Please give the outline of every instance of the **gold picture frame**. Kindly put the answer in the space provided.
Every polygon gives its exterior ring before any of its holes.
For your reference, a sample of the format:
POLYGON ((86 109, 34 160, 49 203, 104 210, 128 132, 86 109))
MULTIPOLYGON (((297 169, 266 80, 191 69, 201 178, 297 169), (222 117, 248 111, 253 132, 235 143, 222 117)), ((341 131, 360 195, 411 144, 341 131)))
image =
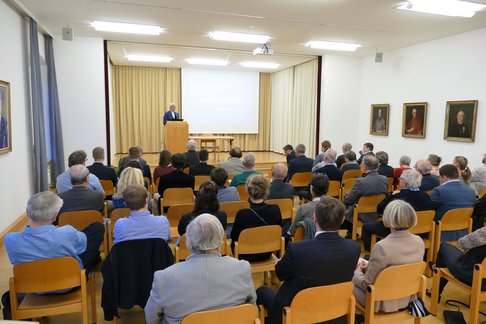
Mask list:
POLYGON ((420 138, 424 139, 426 135, 426 128, 427 112, 428 102, 416 102, 414 103, 404 103, 403 106, 402 131, 402 136, 405 137, 416 138, 420 138))
POLYGON ((370 123, 370 134, 375 135, 388 136, 389 126, 389 114, 390 104, 371 104, 370 123))
POLYGON ((11 110, 10 87, 10 83, 5 81, 0 80, 0 154, 8 153, 12 151, 11 123, 11 110))
POLYGON ((449 141, 470 142, 474 142, 477 118, 477 112, 478 100, 465 100, 461 101, 447 101, 444 132, 444 139, 449 141))

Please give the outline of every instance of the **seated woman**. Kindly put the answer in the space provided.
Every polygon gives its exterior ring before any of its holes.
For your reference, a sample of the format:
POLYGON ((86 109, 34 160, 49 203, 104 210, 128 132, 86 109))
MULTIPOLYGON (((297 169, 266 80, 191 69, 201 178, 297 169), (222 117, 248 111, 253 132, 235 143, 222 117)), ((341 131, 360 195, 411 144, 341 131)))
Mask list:
POLYGON ((170 173, 175 169, 172 165, 171 161, 172 155, 170 151, 168 150, 164 150, 160 152, 159 157, 159 161, 158 165, 154 170, 153 177, 154 185, 160 176, 165 175, 170 173))
MULTIPOLYGON (((232 242, 237 242, 241 232, 245 229, 261 226, 272 225, 277 225, 282 226, 282 219, 280 209, 277 205, 268 205, 264 202, 269 190, 270 181, 262 175, 253 175, 248 179, 246 184, 250 202, 250 208, 244 209, 237 212, 231 233, 232 242)), ((261 261, 270 257, 271 252, 266 253, 248 255, 240 254, 239 258, 249 261, 261 261)))
MULTIPOLYGON (((123 192, 127 186, 134 185, 139 185, 144 186, 144 181, 142 172, 139 168, 126 167, 122 172, 118 181, 116 193, 112 196, 112 200, 114 208, 128 208, 123 198, 123 192)), ((151 210, 151 200, 150 195, 147 190, 147 194, 149 203, 149 210, 151 210)))
MULTIPOLYGON (((361 305, 365 305, 366 297, 366 290, 367 286, 373 284, 376 278, 381 271, 389 267, 404 264, 414 263, 422 261, 424 253, 424 244, 422 239, 418 236, 412 234, 407 230, 417 224, 417 216, 412 206, 408 203, 402 200, 394 200, 388 204, 385 208, 383 220, 385 226, 391 229, 391 233, 384 239, 380 241, 374 246, 369 262, 361 261, 356 268, 353 279, 355 287, 354 292, 356 299, 361 305)), ((400 299, 381 302, 376 307, 376 311, 389 312, 394 312, 407 307, 410 301, 409 297, 400 299)))
POLYGON ((213 215, 217 217, 221 223, 221 224, 225 230, 227 226, 227 216, 225 212, 219 210, 219 204, 217 198, 217 193, 218 191, 217 186, 214 182, 210 181, 206 181, 200 185, 199 190, 196 196, 195 203, 193 211, 182 216, 182 217, 179 221, 178 228, 178 232, 181 237, 186 232, 186 228, 190 222, 200 215, 205 213, 213 215))

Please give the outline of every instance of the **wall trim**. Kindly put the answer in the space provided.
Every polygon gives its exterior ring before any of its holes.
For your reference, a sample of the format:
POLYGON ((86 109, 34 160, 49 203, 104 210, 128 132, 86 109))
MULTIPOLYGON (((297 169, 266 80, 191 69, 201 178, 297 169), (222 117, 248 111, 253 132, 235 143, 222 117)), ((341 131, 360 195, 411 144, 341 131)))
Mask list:
POLYGON ((10 225, 4 230, 0 233, 0 247, 4 245, 4 239, 6 235, 10 232, 19 232, 23 230, 24 228, 28 223, 28 217, 26 213, 25 212, 19 217, 10 225))

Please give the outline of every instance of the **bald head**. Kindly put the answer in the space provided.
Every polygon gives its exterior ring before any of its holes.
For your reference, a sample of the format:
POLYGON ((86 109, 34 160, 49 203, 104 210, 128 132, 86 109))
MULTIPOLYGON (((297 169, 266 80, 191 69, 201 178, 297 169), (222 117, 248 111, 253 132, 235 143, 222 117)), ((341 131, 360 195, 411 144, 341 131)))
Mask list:
POLYGON ((277 179, 284 180, 287 175, 288 169, 286 165, 282 163, 276 163, 274 167, 272 173, 272 174, 273 179, 277 179))
POLYGON ((432 165, 429 160, 423 159, 418 161, 417 160, 415 167, 418 172, 423 175, 430 174, 430 173, 432 169, 432 165))
POLYGON ((324 155, 323 160, 328 163, 334 163, 336 159, 337 152, 334 149, 330 148, 324 153, 324 155))
POLYGON ((69 173, 71 177, 71 181, 72 185, 87 185, 88 181, 89 171, 85 166, 81 164, 70 166, 69 173))

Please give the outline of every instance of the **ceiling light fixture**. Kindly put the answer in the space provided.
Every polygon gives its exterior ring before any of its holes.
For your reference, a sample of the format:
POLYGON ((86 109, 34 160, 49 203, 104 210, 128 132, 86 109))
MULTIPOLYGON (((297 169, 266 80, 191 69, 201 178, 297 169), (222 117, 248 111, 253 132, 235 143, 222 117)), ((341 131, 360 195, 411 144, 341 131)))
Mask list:
POLYGON ((211 59, 210 59, 190 58, 185 61, 190 64, 199 65, 222 66, 226 66, 229 62, 225 60, 211 59))
POLYGON ((209 38, 216 40, 228 41, 239 42, 259 44, 265 44, 270 38, 270 36, 264 35, 251 34, 239 33, 219 31, 216 31, 209 33, 209 38))
POLYGON ((326 49, 331 50, 346 51, 350 51, 354 52, 358 48, 363 46, 359 44, 345 43, 340 42, 324 41, 310 41, 307 43, 303 45, 305 46, 317 49, 326 49))
POLYGON ((174 59, 170 57, 161 56, 147 55, 126 55, 127 59, 130 61, 150 62, 167 63, 171 62, 174 59))
POLYGON ((102 31, 122 33, 142 34, 147 35, 158 35, 163 31, 162 27, 151 25, 131 24, 127 23, 107 22, 101 21, 93 21, 92 26, 98 31, 102 31))
POLYGON ((395 9, 410 11, 440 15, 450 16, 455 17, 462 17, 471 18, 478 11, 485 9, 486 5, 464 1, 452 0, 410 0, 397 7, 395 9))
POLYGON ((262 62, 258 62, 247 61, 239 63, 241 66, 249 68, 256 68, 271 69, 275 69, 279 67, 281 65, 276 63, 262 62))

